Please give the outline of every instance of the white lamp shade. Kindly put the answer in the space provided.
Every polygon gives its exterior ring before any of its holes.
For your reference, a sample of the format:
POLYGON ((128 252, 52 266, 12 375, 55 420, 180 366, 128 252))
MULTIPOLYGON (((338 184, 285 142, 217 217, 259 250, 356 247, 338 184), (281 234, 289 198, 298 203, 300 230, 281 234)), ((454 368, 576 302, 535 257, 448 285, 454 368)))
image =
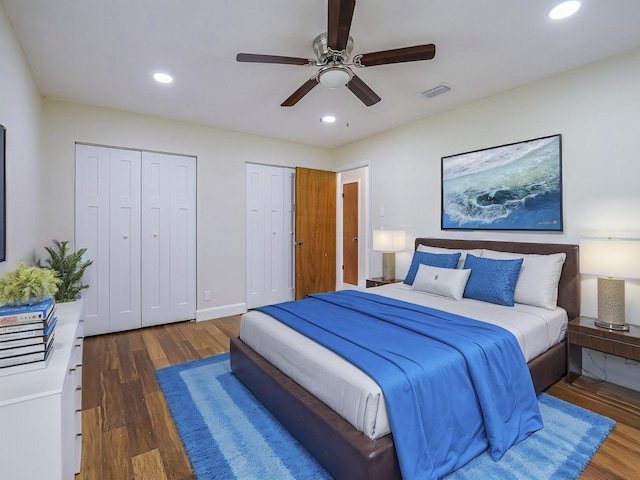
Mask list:
POLYGON ((586 274, 597 275, 607 277, 633 279, 640 278, 640 241, 629 240, 597 239, 586 239, 580 241, 580 272, 586 274))
POLYGON ((385 252, 397 252, 405 250, 406 246, 406 232, 399 230, 373 230, 373 250, 385 252))

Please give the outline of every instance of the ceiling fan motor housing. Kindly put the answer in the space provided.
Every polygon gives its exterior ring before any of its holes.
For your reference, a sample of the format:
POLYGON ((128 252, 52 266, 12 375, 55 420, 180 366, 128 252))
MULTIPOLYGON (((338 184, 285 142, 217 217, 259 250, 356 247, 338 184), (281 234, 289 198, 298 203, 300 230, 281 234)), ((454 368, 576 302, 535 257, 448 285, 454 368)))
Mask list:
POLYGON ((325 65, 329 63, 347 63, 353 50, 354 43, 353 38, 349 36, 345 50, 339 51, 335 51, 328 46, 327 37, 327 33, 325 32, 317 36, 313 41, 313 49, 320 65, 325 65))

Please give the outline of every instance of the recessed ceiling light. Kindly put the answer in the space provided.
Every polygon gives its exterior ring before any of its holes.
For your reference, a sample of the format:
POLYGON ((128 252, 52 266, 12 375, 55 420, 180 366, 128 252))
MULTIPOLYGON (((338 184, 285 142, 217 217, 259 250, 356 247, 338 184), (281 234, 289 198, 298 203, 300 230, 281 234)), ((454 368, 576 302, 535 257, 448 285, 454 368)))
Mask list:
POLYGON ((174 80, 172 76, 165 73, 154 73, 153 78, 157 81, 161 83, 166 83, 164 84, 170 83, 174 80))
POLYGON ((326 116, 321 117, 320 122, 323 123, 334 123, 336 120, 335 116, 330 115, 326 115, 326 116))
POLYGON ((580 7, 580 2, 576 0, 570 0, 562 3, 553 8, 549 13, 549 17, 554 20, 561 19, 568 17, 572 15, 577 12, 580 7))

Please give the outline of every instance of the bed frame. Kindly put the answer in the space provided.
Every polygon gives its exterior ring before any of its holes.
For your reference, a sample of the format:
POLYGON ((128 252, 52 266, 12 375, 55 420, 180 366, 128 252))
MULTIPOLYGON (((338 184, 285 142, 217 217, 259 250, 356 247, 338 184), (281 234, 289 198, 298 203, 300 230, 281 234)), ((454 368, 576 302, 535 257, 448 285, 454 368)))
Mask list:
MULTIPOLYGON (((335 479, 364 480, 402 479, 391 434, 376 440, 371 440, 311 394, 277 369, 238 338, 232 338, 230 352, 231 369, 235 375, 318 461, 335 479)), ((527 254, 546 254, 563 252, 567 254, 559 284, 558 305, 566 310, 570 320, 579 316, 580 298, 578 246, 574 245, 445 239, 417 238, 414 244, 457 249, 468 249, 481 248, 527 254)), ((536 393, 547 388, 566 374, 566 339, 528 363, 536 393)))

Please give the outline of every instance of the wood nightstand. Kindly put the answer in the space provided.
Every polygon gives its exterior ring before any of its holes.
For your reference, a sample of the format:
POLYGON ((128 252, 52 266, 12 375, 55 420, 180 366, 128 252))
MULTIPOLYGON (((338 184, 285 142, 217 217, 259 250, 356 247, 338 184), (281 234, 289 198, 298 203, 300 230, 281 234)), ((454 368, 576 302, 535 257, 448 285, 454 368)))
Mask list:
POLYGON ((580 317, 568 322, 568 353, 567 380, 570 384, 582 375, 582 347, 587 348, 620 357, 628 358, 633 360, 640 361, 640 326, 630 325, 630 331, 618 331, 597 327, 594 323, 595 319, 587 317, 580 317))
POLYGON ((381 277, 375 277, 366 280, 366 288, 375 287, 379 286, 384 285, 401 282, 403 280, 399 279, 396 279, 386 280, 381 277))

